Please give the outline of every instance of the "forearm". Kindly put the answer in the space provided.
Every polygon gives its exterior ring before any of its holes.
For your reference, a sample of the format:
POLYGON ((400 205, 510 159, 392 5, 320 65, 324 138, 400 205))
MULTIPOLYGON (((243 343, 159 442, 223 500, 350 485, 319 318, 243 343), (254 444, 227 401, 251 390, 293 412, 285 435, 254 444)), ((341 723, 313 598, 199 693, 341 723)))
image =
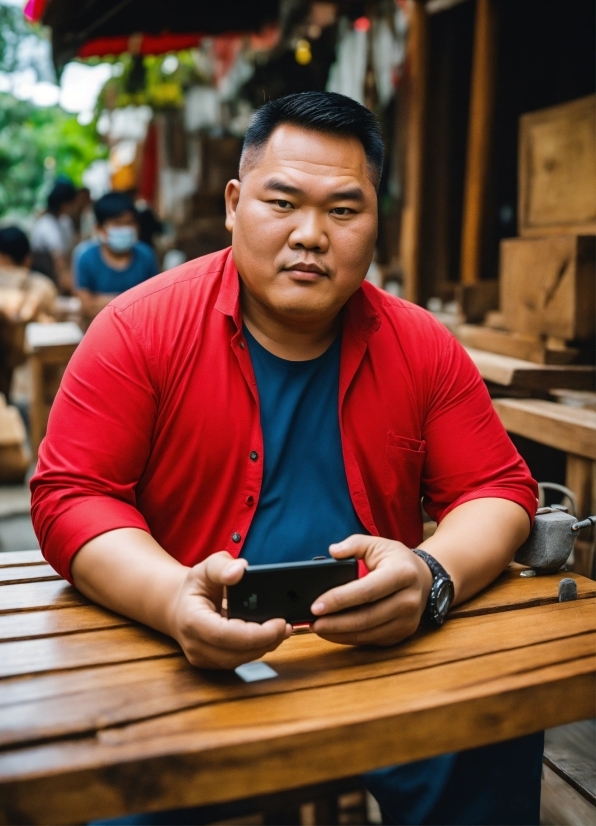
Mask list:
POLYGON ((529 535, 530 521, 527 513, 521 506, 509 500, 497 498, 484 498, 467 502, 454 509, 441 522, 433 536, 423 542, 419 547, 431 554, 441 563, 453 579, 455 591, 454 603, 463 602, 490 584, 512 560, 516 551, 529 535))
POLYGON ((174 636, 172 610, 189 570, 171 556, 145 531, 134 528, 123 528, 99 535, 84 545, 75 556, 72 563, 71 571, 76 587, 88 598, 112 610, 169 635, 174 636))

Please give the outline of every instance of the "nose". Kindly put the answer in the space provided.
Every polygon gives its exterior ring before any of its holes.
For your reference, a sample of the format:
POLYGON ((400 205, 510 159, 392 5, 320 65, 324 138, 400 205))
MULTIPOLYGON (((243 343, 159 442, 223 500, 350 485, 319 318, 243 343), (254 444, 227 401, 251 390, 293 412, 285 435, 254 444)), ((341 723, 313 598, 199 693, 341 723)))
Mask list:
POLYGON ((329 241, 325 225, 325 219, 316 209, 300 209, 296 211, 296 223, 288 239, 290 247, 297 250, 307 250, 320 253, 326 252, 329 246, 329 241))

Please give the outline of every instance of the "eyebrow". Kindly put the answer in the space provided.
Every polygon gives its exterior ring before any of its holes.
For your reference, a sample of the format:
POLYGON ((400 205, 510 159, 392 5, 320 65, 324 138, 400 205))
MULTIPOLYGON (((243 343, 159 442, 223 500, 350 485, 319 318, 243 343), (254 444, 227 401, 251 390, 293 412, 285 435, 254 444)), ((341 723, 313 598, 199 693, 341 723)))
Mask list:
MULTIPOLYGON (((264 185, 266 189, 298 197, 305 194, 303 190, 297 187, 287 184, 275 178, 270 178, 264 185)), ((339 200, 348 200, 361 202, 364 201, 364 194, 361 188, 357 186, 351 188, 334 192, 329 195, 328 200, 332 201, 339 200)))

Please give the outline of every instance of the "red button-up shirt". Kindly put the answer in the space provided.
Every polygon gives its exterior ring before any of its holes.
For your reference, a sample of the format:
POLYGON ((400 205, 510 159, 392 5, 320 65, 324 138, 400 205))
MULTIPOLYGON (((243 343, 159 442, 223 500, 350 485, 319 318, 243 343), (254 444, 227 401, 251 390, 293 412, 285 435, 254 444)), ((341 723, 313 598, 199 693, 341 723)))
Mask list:
MULTIPOLYGON (((154 278, 120 296, 96 318, 70 362, 55 401, 31 486, 33 523, 45 558, 67 579, 72 558, 83 545, 97 535, 117 528, 134 527, 149 531, 166 551, 189 567, 223 548, 238 556, 258 505, 263 471, 263 446, 257 389, 249 352, 243 338, 238 273, 229 249, 196 260, 154 278)), ((352 502, 361 522, 371 534, 392 538, 414 548, 422 541, 421 495, 425 510, 438 521, 459 504, 482 497, 500 497, 519 503, 533 519, 536 507, 536 486, 495 413, 485 387, 474 365, 452 335, 426 311, 364 283, 348 302, 344 310, 338 409, 345 468, 352 502)), ((326 450, 324 445, 312 445, 313 452, 326 450)))

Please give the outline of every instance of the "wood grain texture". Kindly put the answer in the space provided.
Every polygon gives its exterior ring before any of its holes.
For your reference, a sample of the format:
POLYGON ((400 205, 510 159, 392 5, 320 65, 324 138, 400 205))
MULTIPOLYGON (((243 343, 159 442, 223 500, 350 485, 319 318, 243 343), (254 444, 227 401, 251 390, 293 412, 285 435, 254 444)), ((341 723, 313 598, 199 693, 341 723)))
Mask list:
POLYGON ((449 613, 448 619, 529 607, 558 602, 558 584, 563 577, 573 578, 576 583, 578 599, 596 596, 596 582, 583 576, 567 571, 530 578, 520 577, 522 566, 510 566, 491 586, 464 603, 453 607, 449 613), (529 582, 533 583, 528 587, 529 582))
POLYGON ((31 551, 0 552, 0 568, 15 566, 29 565, 46 564, 46 562, 40 550, 29 550, 31 551))
POLYGON ((52 581, 30 582, 10 585, 0 591, 0 615, 12 612, 51 609, 58 609, 77 606, 88 605, 88 600, 67 582, 61 579, 52 581))
MULTIPOLYGON (((445 625, 439 632, 425 629, 399 646, 388 649, 343 647, 326 642, 313 635, 295 636, 265 658, 279 675, 279 679, 244 685, 234 673, 206 673, 193 668, 181 657, 171 660, 155 660, 108 667, 71 673, 65 672, 35 677, 22 670, 20 679, 5 680, 0 685, 0 745, 4 747, 66 735, 81 735, 100 728, 158 716, 178 710, 254 696, 275 694, 362 681, 392 675, 431 668, 450 662, 479 657, 495 651, 513 651, 521 646, 531 646, 583 633, 594 624, 595 600, 585 599, 580 604, 564 603, 508 612, 455 620, 445 625)), ((74 652, 66 645, 59 658, 73 662, 74 652)), ((79 668, 91 658, 91 652, 79 652, 79 668)), ((126 645, 129 649, 138 637, 127 634, 126 645)), ((107 646, 105 633, 100 643, 108 649, 114 648, 114 641, 107 646)), ((12 670, 24 666, 22 657, 12 670)))
POLYGON ((420 297, 420 255, 425 157, 425 129, 427 113, 428 57, 428 26, 427 13, 421 0, 415 0, 411 7, 405 73, 402 83, 406 91, 407 107, 406 125, 404 201, 402 209, 400 240, 400 256, 403 270, 405 298, 415 303, 420 297))
POLYGON ((530 390, 542 390, 547 391, 552 387, 564 389, 593 390, 596 375, 594 368, 590 366, 578 365, 559 366, 555 365, 541 365, 511 357, 480 350, 470 347, 465 347, 466 351, 478 369, 483 379, 504 386, 517 386, 530 390))
POLYGON ((500 306, 507 329, 521 334, 558 337, 564 340, 589 339, 595 335, 596 245, 594 236, 557 235, 543 238, 509 238, 500 242, 500 306))
POLYGON ((98 630, 104 628, 129 625, 132 621, 94 605, 86 605, 81 607, 65 608, 59 611, 49 610, 44 610, 16 613, 0 614, 0 642, 30 639, 68 634, 84 631, 98 630))
POLYGON ((532 362, 537 364, 562 365, 570 363, 576 359, 579 353, 578 349, 569 347, 549 348, 545 340, 538 336, 532 336, 489 328, 485 326, 470 324, 464 324, 457 327, 455 331, 456 337, 464 346, 473 348, 532 362))
POLYGON ((26 565, 0 568, 0 586, 35 581, 45 581, 58 579, 62 579, 48 563, 44 564, 26 565))
POLYGON ((594 131, 596 116, 596 96, 592 95, 571 102, 526 114, 520 118, 518 216, 520 235, 525 236, 567 232, 578 233, 596 233, 596 137, 594 131))
POLYGON ((130 661, 179 654, 180 649, 171 639, 137 626, 125 626, 52 637, 0 643, 0 678, 11 676, 85 667, 95 665, 130 661))
POLYGON ((572 454, 596 461, 596 412, 588 409, 576 408, 547 401, 532 399, 497 399, 492 402, 503 424, 508 431, 572 454))
POLYGON ((506 739, 561 722, 567 722, 594 714, 594 655, 580 657, 569 639, 518 650, 436 667, 425 672, 424 685, 416 672, 376 679, 369 684, 355 683, 215 704, 130 728, 106 730, 98 737, 22 749, 0 755, 0 818, 3 822, 64 823, 134 811, 220 802, 358 773, 377 767, 506 739))
POLYGON ((486 222, 487 196, 491 159, 492 124, 494 115, 498 10, 496 0, 476 0, 470 98, 470 104, 462 224, 461 253, 461 282, 468 285, 480 280, 483 229, 486 222))

